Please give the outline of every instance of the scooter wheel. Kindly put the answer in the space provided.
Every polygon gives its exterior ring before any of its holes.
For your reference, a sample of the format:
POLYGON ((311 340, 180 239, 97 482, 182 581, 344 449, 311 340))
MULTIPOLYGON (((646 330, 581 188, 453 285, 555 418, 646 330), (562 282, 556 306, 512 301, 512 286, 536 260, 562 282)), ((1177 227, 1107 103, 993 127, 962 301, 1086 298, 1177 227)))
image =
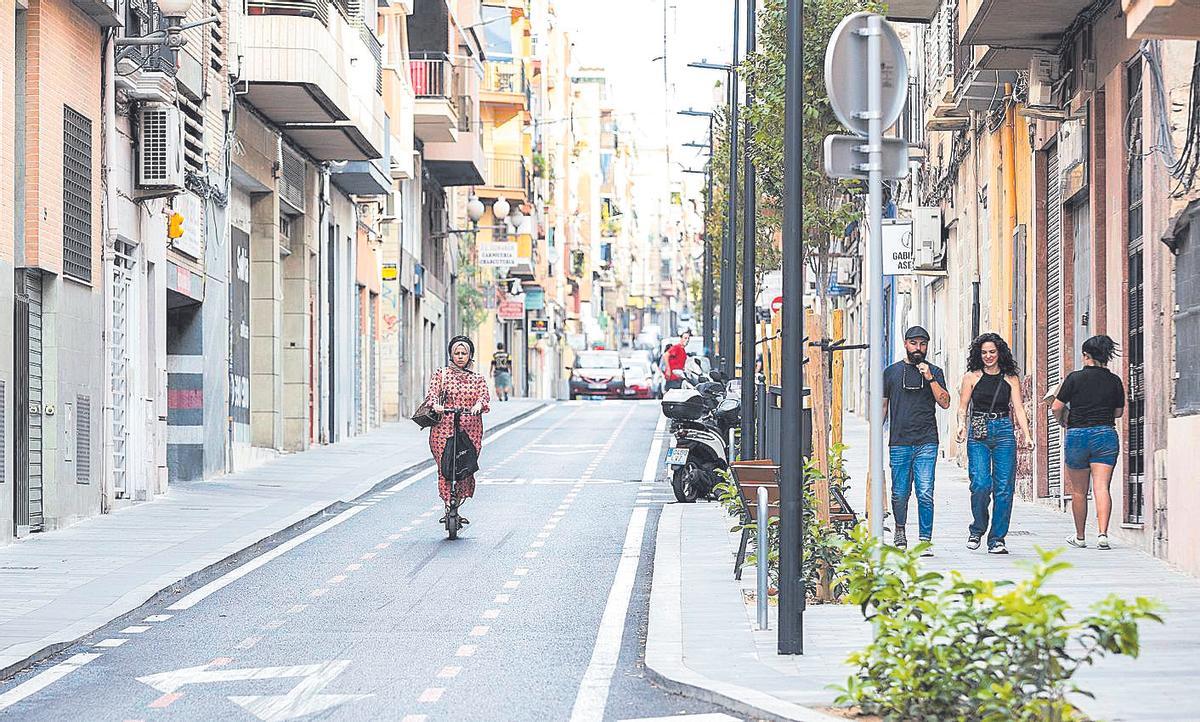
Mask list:
POLYGON ((694 503, 698 496, 698 490, 696 484, 696 475, 700 473, 699 469, 689 462, 683 467, 675 470, 672 476, 672 487, 677 501, 681 503, 694 503))
POLYGON ((448 538, 455 541, 458 537, 458 532, 461 527, 459 517, 455 512, 447 516, 446 527, 448 534, 448 538))

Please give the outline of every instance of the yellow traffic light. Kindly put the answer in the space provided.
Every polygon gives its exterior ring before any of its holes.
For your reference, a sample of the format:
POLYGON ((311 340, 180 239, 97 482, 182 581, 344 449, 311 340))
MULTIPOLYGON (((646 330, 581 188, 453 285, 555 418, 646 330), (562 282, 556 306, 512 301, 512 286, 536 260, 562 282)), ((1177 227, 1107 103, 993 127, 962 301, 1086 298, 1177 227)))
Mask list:
POLYGON ((184 218, 181 213, 171 212, 168 218, 168 226, 167 230, 168 238, 172 240, 178 239, 184 235, 184 218))

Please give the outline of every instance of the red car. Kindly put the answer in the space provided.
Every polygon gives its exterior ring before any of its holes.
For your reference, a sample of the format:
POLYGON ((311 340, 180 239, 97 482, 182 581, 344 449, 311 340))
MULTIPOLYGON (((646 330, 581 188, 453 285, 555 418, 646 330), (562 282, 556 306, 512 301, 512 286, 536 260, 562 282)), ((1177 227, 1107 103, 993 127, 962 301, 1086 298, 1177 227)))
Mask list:
POLYGON ((651 364, 647 361, 635 358, 623 359, 624 366, 625 392, 626 398, 647 399, 657 398, 659 394, 656 381, 651 364))
POLYGON ((576 358, 569 381, 569 393, 572 400, 579 398, 614 398, 619 399, 625 397, 625 382, 623 369, 618 353, 614 351, 593 350, 580 352, 576 358))

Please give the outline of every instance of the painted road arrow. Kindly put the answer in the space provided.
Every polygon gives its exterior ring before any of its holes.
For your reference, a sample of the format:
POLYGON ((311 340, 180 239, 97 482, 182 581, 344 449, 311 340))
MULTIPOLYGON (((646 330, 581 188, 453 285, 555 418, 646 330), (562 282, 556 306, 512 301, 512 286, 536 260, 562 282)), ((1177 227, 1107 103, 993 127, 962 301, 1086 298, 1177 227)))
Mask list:
POLYGON ((140 677, 136 679, 163 693, 172 693, 187 685, 266 679, 303 678, 301 682, 285 695, 229 696, 229 700, 242 707, 264 722, 277 722, 296 718, 322 711, 344 703, 363 699, 372 695, 356 694, 319 694, 322 690, 349 666, 350 660, 336 660, 314 664, 290 666, 234 669, 210 669, 210 665, 197 666, 140 677))

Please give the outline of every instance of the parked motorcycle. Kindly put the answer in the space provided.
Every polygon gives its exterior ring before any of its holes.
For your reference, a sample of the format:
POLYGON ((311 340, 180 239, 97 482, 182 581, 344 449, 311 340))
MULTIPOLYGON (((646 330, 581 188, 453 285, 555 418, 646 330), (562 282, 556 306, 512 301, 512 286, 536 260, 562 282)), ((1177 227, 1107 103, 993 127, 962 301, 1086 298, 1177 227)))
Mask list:
POLYGON ((741 398, 729 394, 725 376, 719 371, 712 372, 707 380, 698 374, 699 365, 692 366, 689 361, 689 368, 685 368, 686 383, 683 388, 667 391, 662 402, 663 413, 671 420, 670 431, 672 438, 666 459, 676 500, 686 503, 714 498, 714 487, 722 480, 717 471, 728 469, 731 431, 740 425, 741 398))

